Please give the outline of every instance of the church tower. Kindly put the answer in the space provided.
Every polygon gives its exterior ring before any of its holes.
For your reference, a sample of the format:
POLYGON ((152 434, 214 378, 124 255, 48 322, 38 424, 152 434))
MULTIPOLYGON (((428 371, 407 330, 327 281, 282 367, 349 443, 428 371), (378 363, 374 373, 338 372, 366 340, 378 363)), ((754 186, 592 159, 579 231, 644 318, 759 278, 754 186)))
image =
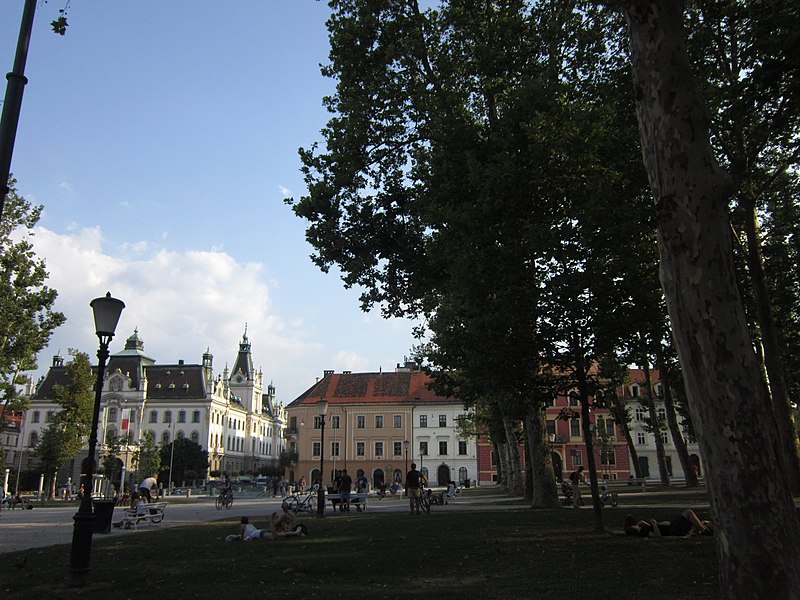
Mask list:
POLYGON ((247 336, 247 325, 242 339, 239 345, 239 351, 233 367, 230 372, 229 387, 230 393, 236 396, 247 411, 258 414, 262 413, 262 407, 263 377, 260 371, 256 372, 253 366, 251 352, 251 346, 247 336))

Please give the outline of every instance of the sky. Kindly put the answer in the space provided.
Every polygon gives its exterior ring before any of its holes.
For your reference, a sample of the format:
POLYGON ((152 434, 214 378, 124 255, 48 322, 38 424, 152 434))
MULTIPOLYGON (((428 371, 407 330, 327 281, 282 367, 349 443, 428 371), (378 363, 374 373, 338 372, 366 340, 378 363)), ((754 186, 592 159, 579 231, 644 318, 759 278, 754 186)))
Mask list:
MULTIPOLYGON (((199 363, 207 347, 214 356, 215 373, 233 364, 246 326, 255 366, 277 387, 277 400, 286 405, 314 384, 326 369, 361 371, 393 370, 413 348, 412 323, 401 319, 384 320, 378 311, 361 312, 356 289, 346 290, 337 274, 323 274, 309 259, 313 249, 305 240, 305 224, 283 200, 306 194, 297 149, 323 141, 320 132, 329 117, 321 99, 334 91, 335 82, 320 75, 320 65, 328 62, 327 3, 314 0, 66 0, 38 1, 25 74, 27 78, 11 168, 20 195, 45 208, 33 239, 37 255, 46 261, 50 285, 60 293, 55 307, 68 318, 39 357, 37 377, 45 373, 54 355, 75 347, 96 360, 97 343, 89 301, 108 292, 126 303, 109 352, 120 352, 136 327, 147 354, 159 364, 199 363), (67 3, 68 30, 63 38, 50 30, 50 23, 67 3)), ((0 0, 0 71, 11 72, 24 0, 0 0)))

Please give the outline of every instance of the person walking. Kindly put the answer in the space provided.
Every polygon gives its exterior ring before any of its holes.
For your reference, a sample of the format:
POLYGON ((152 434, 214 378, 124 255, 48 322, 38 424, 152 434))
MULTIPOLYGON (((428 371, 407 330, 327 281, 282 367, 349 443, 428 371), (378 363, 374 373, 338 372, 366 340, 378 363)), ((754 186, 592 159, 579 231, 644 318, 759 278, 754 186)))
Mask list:
POLYGON ((350 494, 353 482, 351 477, 344 468, 341 472, 339 491, 341 495, 341 502, 340 511, 345 512, 350 512, 350 494))
POLYGON ((421 485, 422 474, 417 470, 415 462, 411 464, 411 469, 406 475, 405 487, 409 499, 411 514, 421 515, 420 504, 421 485))
POLYGON ((573 507, 578 508, 583 504, 579 484, 582 483, 586 483, 583 473, 584 468, 582 465, 577 468, 577 470, 571 473, 569 477, 573 492, 573 507))

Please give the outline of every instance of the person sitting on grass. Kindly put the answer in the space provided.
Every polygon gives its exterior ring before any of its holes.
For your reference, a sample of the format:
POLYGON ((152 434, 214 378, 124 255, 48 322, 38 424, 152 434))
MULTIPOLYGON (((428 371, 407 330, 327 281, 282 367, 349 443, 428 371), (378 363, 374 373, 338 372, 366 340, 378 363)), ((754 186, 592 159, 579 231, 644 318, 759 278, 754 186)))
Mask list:
POLYGON ((280 537, 298 537, 307 535, 308 531, 307 527, 303 524, 299 524, 291 530, 285 531, 278 531, 274 528, 274 524, 277 520, 276 513, 273 513, 273 529, 259 529, 249 523, 249 517, 242 517, 240 521, 240 534, 236 535, 229 535, 224 539, 228 542, 235 541, 248 541, 265 539, 268 540, 274 540, 280 537))
POLYGON ((714 535, 708 521, 702 521, 692 509, 686 509, 673 520, 658 522, 654 519, 646 520, 637 520, 630 515, 626 516, 624 523, 625 534, 629 536, 650 537, 676 536, 680 537, 695 533, 702 535, 714 535))

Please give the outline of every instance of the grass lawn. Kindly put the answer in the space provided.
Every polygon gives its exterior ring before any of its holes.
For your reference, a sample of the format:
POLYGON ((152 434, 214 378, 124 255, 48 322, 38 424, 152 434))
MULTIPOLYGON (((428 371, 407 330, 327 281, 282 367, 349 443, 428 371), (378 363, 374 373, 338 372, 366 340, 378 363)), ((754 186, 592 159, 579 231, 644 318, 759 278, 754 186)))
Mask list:
MULTIPOLYGON (((594 534, 591 508, 532 511, 514 502, 499 502, 497 511, 459 512, 436 506, 430 515, 412 516, 404 512, 329 513, 325 519, 301 518, 311 531, 308 537, 281 540, 225 543, 224 536, 238 531, 238 517, 193 527, 168 529, 108 538, 96 534, 93 544, 91 582, 84 592, 96 598, 227 598, 409 598, 507 598, 668 599, 717 597, 714 538, 700 537, 649 539, 622 536, 622 521, 629 508, 604 509, 609 534, 594 534)), ((0 598, 75 598, 77 591, 65 586, 69 557, 69 545, 4 554, 0 574, 0 598)), ((670 519, 686 504, 635 511, 635 516, 670 519)), ((265 515, 251 514, 251 521, 257 526, 267 525, 265 515)))

